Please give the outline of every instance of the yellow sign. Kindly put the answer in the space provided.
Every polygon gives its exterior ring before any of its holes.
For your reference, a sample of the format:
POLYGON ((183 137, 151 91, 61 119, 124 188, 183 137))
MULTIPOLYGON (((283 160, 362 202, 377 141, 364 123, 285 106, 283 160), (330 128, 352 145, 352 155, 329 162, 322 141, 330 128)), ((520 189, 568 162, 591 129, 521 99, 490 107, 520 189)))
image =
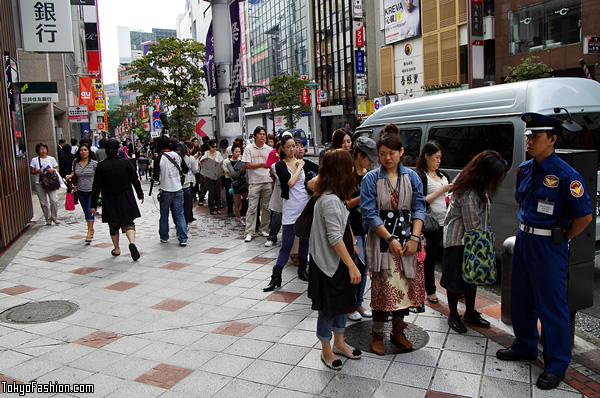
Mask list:
POLYGON ((365 100, 361 99, 359 102, 358 107, 358 115, 367 115, 367 103, 365 100))
POLYGON ((374 107, 374 100, 372 99, 368 100, 367 101, 367 115, 369 115, 369 116, 373 114, 375 110, 374 107))
POLYGON ((93 81, 93 86, 95 91, 103 91, 103 86, 102 79, 100 78, 94 78, 93 81))
POLYGON ((98 110, 104 110, 105 108, 105 101, 103 100, 95 100, 95 109, 98 110))

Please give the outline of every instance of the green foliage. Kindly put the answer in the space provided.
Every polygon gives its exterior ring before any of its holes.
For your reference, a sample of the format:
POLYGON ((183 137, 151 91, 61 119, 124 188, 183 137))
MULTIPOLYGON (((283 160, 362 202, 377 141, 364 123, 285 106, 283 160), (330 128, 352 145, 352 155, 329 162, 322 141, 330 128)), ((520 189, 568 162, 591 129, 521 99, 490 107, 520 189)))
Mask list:
POLYGON ((126 87, 138 91, 142 94, 138 99, 139 104, 147 104, 152 103, 158 96, 166 108, 170 110, 169 119, 173 133, 180 137, 190 138, 194 133, 193 128, 197 109, 200 103, 204 98, 204 72, 202 68, 205 58, 205 45, 189 39, 181 39, 170 37, 161 40, 157 43, 150 46, 150 52, 127 67, 127 70, 136 75, 136 80, 126 87))
POLYGON ((107 113, 107 118, 108 130, 109 134, 113 134, 114 130, 122 124, 125 118, 125 116, 124 112, 120 109, 116 110, 107 110, 106 115, 107 113))
POLYGON ((505 77, 505 82, 507 83, 530 80, 552 77, 553 70, 540 61, 540 57, 536 56, 531 56, 526 59, 521 58, 521 64, 516 67, 508 67, 512 75, 505 77))
POLYGON ((305 82, 300 77, 299 73, 295 72, 293 75, 285 74, 279 75, 271 78, 269 82, 271 94, 270 98, 276 106, 282 108, 282 112, 286 119, 285 127, 288 129, 294 129, 297 123, 302 116, 302 112, 310 111, 309 107, 301 101, 302 92, 305 87, 305 82))

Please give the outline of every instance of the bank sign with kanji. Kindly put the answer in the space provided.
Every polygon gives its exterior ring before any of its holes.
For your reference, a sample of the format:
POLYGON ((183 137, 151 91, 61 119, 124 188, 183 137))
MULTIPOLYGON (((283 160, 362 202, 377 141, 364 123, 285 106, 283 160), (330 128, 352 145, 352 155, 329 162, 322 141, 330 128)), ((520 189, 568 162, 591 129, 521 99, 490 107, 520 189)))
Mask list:
POLYGON ((39 52, 53 52, 64 53, 73 52, 73 42, 70 0, 20 0, 20 9, 23 43, 23 48, 26 51, 39 52))

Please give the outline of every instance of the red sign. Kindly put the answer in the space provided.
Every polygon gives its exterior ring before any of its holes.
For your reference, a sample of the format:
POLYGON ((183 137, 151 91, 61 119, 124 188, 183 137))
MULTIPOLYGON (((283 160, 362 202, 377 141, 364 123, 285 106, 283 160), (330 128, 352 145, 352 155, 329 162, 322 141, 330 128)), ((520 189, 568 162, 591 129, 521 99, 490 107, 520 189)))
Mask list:
POLYGON ((87 57, 88 73, 89 75, 98 76, 101 74, 100 65, 100 60, 99 51, 87 51, 87 57))
POLYGON ((483 40, 474 40, 472 43, 473 46, 483 46, 484 44, 483 40))
POLYGON ((93 96, 93 87, 92 78, 86 77, 79 77, 79 101, 80 105, 87 105, 89 110, 95 110, 95 102, 93 96))
POLYGON ((100 130, 105 130, 105 124, 103 123, 97 123, 97 129, 100 130))
POLYGON ((141 105, 141 118, 144 119, 145 117, 145 106, 143 105, 141 105))
POLYGON ((364 27, 363 22, 356 21, 354 22, 355 32, 355 43, 356 47, 364 47, 364 27))
POLYGON ((201 137, 207 136, 207 135, 202 129, 202 127, 206 124, 206 120, 202 119, 196 124, 195 130, 196 134, 197 134, 201 137))
POLYGON ((301 100, 306 106, 310 106, 309 90, 307 89, 303 89, 301 100))

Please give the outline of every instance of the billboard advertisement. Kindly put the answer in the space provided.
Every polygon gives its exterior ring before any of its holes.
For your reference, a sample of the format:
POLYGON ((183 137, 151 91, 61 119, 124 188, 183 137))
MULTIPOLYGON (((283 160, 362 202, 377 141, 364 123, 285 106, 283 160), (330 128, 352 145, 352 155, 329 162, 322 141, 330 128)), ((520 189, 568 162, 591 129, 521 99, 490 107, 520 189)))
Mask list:
POLYGON ((421 17, 419 4, 421 0, 384 0, 384 19, 385 41, 386 45, 396 42, 416 37, 421 35, 421 17))

